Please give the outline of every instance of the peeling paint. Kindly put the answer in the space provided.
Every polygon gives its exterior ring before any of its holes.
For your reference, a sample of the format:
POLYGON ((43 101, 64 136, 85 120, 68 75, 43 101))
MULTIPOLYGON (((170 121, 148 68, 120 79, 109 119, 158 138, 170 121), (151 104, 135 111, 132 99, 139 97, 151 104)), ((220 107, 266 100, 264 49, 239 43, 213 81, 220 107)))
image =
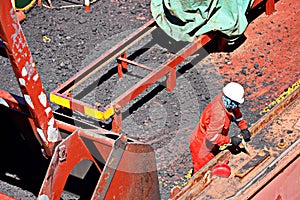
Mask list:
POLYGON ((1 104, 7 107, 10 107, 8 103, 2 98, 0 98, 0 104, 1 104))
POLYGON ((25 86, 26 83, 24 79, 23 78, 19 78, 19 81, 20 85, 25 86))
POLYGON ((35 76, 34 74, 33 80, 36 82, 38 79, 39 75, 37 73, 35 76))
MULTIPOLYGON (((20 63, 21 63, 22 59, 26 59, 26 58, 31 55, 27 53, 29 49, 27 43, 23 37, 17 18, 15 16, 14 11, 12 8, 10 11, 10 15, 12 16, 13 20, 12 27, 13 27, 15 31, 11 36, 13 44, 12 47, 12 52, 15 57, 17 62, 20 63)), ((23 77, 28 76, 27 79, 30 80, 34 73, 35 72, 34 67, 35 66, 32 57, 30 57, 30 60, 26 62, 21 72, 23 77)))
POLYGON ((42 91, 38 97, 41 104, 45 107, 47 106, 47 98, 45 93, 43 92, 42 91))
POLYGON ((28 77, 27 77, 29 81, 33 75, 35 71, 33 67, 32 68, 33 61, 32 57, 31 57, 29 62, 27 62, 25 63, 25 67, 28 72, 28 77))
POLYGON ((25 94, 24 93, 24 97, 27 104, 33 109, 34 109, 34 106, 31 99, 29 95, 25 94))
POLYGON ((54 124, 54 118, 53 117, 49 120, 48 124, 49 126, 53 126, 54 124))
POLYGON ((25 67, 23 67, 21 73, 21 74, 23 77, 27 76, 28 72, 27 74, 27 71, 25 67))
POLYGON ((48 124, 48 128, 47 132, 48 136, 48 141, 52 142, 56 142, 58 140, 58 136, 59 134, 57 129, 55 128, 54 127, 54 119, 53 117, 49 120, 48 124))
POLYGON ((45 109, 46 114, 48 117, 49 113, 53 110, 49 107, 45 109))
POLYGON ((43 194, 39 196, 38 199, 39 200, 49 200, 49 197, 45 194, 43 194))
POLYGON ((48 128, 48 132, 47 130, 48 136, 48 141, 51 142, 57 142, 59 133, 58 130, 51 126, 49 127, 48 128))
POLYGON ((47 139, 46 139, 44 134, 42 130, 43 129, 37 128, 37 131, 40 136, 44 142, 44 143, 48 145, 48 143, 47 139))

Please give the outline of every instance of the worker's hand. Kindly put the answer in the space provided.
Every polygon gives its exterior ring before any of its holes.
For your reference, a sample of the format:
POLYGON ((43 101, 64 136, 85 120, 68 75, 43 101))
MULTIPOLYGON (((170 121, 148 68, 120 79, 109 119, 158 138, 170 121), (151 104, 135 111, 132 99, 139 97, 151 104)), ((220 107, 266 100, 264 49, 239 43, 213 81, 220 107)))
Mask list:
POLYGON ((233 136, 229 139, 231 139, 230 143, 236 147, 238 147, 238 145, 242 142, 242 138, 241 138, 237 136, 233 136))
POLYGON ((245 130, 241 130, 241 134, 243 138, 246 142, 249 142, 250 140, 251 134, 249 130, 247 129, 243 129, 245 130))

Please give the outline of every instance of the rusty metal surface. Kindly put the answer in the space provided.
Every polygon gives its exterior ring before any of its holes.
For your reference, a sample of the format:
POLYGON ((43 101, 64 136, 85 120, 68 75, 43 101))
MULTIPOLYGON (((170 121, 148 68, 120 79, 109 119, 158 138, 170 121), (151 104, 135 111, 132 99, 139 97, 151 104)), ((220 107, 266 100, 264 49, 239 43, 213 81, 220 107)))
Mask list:
POLYGON ((174 200, 181 199, 194 199, 199 193, 201 191, 205 190, 205 188, 209 186, 213 180, 213 175, 212 177, 211 169, 217 164, 222 163, 229 158, 231 152, 227 151, 223 151, 223 152, 217 155, 215 160, 213 159, 206 165, 194 175, 190 179, 185 187, 179 190, 176 194, 172 195, 171 191, 170 199, 174 200))
POLYGON ((270 155, 268 151, 264 149, 262 151, 258 153, 253 157, 251 158, 252 159, 240 168, 238 170, 235 174, 236 177, 242 178, 248 174, 250 172, 257 166, 261 163, 265 161, 270 155))
MULTIPOLYGON (((140 143, 127 143, 125 150, 122 157, 119 162, 119 164, 115 170, 113 167, 113 163, 109 162, 106 166, 108 173, 103 173, 100 178, 96 189, 93 195, 93 199, 137 199, 135 200, 144 199, 151 199, 156 200, 160 199, 160 195, 155 159, 154 151, 150 146, 140 143), (103 195, 103 188, 108 186, 107 192, 103 195), (111 172, 113 171, 113 178, 111 172)), ((118 155, 115 159, 117 160, 118 155)))
POLYGON ((264 168, 246 184, 241 188, 232 196, 227 197, 226 199, 258 199, 264 196, 264 198, 275 199, 282 197, 289 199, 298 199, 300 195, 298 190, 299 180, 299 156, 300 142, 300 138, 283 151, 269 164, 264 168), (274 190, 276 187, 277 189, 280 184, 279 189, 274 190))
MULTIPOLYGON (((282 171, 278 172, 279 173, 276 177, 276 179, 272 180, 267 186, 259 190, 253 198, 253 200, 266 199, 267 196, 270 199, 299 199, 300 197, 299 190, 300 180, 294 177, 300 177, 300 161, 299 156, 298 154, 298 158, 285 168, 284 167, 282 171)), ((269 176, 273 176, 273 173, 272 175, 269 176)), ((270 178, 271 179, 274 177, 270 178)))
MULTIPOLYGON (((299 142, 300 132, 296 125, 300 118, 300 88, 297 88, 293 93, 271 110, 272 111, 256 123, 254 127, 252 140, 247 144, 253 156, 248 156, 242 153, 228 155, 229 152, 222 152, 213 159, 208 165, 193 176, 203 178, 202 173, 210 173, 207 169, 212 167, 216 163, 222 163, 221 158, 225 155, 230 156, 229 166, 233 169, 231 176, 227 178, 211 177, 211 182, 202 189, 203 185, 198 183, 195 178, 191 179, 189 185, 182 189, 180 193, 172 199, 222 199, 226 198, 231 199, 242 199, 255 198, 255 195, 261 190, 260 195, 264 194, 273 195, 280 195, 284 196, 288 195, 286 192, 281 193, 273 190, 268 189, 269 182, 275 179, 275 182, 270 187, 278 186, 278 181, 275 177, 279 175, 279 181, 284 175, 280 174, 284 168, 291 164, 295 165, 299 164, 298 158, 300 146, 299 142), (258 163, 251 171, 241 178, 234 176, 237 171, 263 149, 267 150, 270 154, 270 157, 261 163, 258 163), (278 144, 283 140, 288 144, 285 148, 281 148, 278 144), (196 187, 201 189, 194 190, 196 187), (193 183, 194 187, 190 187, 193 183), (261 189, 265 187, 267 189, 261 189)), ((294 191, 294 183, 299 181, 296 176, 291 182, 284 183, 294 191)), ((291 198, 298 196, 298 192, 294 193, 290 193, 289 196, 291 198)), ((249 130, 252 131, 252 126, 249 130)), ((292 179, 289 175, 288 178, 292 179)))
POLYGON ((10 0, 4 0, 0 2, 1 11, 0 16, 0 35, 3 42, 6 47, 6 51, 8 55, 17 80, 18 78, 19 85, 30 112, 34 120, 35 127, 33 127, 38 134, 47 155, 51 156, 55 143, 61 140, 61 137, 54 119, 53 113, 43 87, 30 51, 21 27, 18 21, 10 0))
POLYGON ((95 199, 103 199, 106 197, 109 190, 110 185, 115 174, 118 168, 119 164, 124 152, 127 145, 127 140, 125 135, 121 134, 119 138, 117 138, 112 147, 112 149, 106 163, 108 163, 104 168, 101 176, 105 178, 101 178, 105 180, 101 184, 101 180, 99 180, 99 183, 94 193, 95 199))
POLYGON ((66 183, 69 175, 74 167, 82 160, 90 160, 95 163, 94 159, 91 155, 89 151, 83 143, 84 142, 78 138, 78 133, 77 131, 66 140, 63 140, 56 149, 52 158, 45 178, 39 193, 39 198, 48 197, 48 199, 60 199, 62 193, 66 183))
MULTIPOLYGON (((114 139, 101 134, 101 130, 87 131, 89 130, 78 129, 58 145, 52 159, 39 194, 38 198, 60 199, 62 193, 67 181, 68 176, 79 163, 84 160, 89 160, 95 165, 99 172, 99 177, 95 177, 98 181, 97 185, 89 185, 94 192, 90 195, 90 199, 151 199, 155 200, 160 199, 159 189, 155 158, 153 149, 148 145, 128 139, 124 136, 114 139)), ((104 130, 104 133, 108 132, 104 130)))

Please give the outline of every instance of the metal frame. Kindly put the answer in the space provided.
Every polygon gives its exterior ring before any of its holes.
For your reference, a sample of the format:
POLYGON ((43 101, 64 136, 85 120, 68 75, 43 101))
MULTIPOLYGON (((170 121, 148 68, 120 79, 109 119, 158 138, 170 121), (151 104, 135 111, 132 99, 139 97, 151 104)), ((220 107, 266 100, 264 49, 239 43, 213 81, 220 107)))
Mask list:
MULTIPOLYGON (((139 63, 127 59, 126 51, 132 46, 142 39, 142 38, 158 28, 154 19, 152 19, 146 23, 118 44, 80 71, 78 73, 62 84, 50 94, 50 101, 66 108, 77 111, 93 118, 103 120, 113 116, 112 127, 112 131, 118 133, 122 131, 122 108, 139 95, 149 87, 160 79, 165 76, 167 77, 166 83, 167 91, 170 92, 176 87, 176 66, 178 65, 209 42, 215 37, 214 33, 205 34, 200 36, 192 42, 184 47, 176 54, 157 68, 154 69, 139 63), (149 70, 151 72, 127 91, 126 91, 107 106, 105 111, 100 111, 93 106, 71 97, 72 90, 95 73, 103 68, 103 67, 116 58, 119 78, 122 78, 123 73, 123 69, 127 69, 127 63, 149 70)), ((274 10, 274 0, 266 0, 266 13, 271 14, 274 10)), ((252 8, 263 2, 263 0, 256 0, 253 4, 252 8)))
POLYGON ((38 199, 46 198, 47 199, 59 200, 62 193, 68 177, 74 167, 78 165, 82 161, 86 159, 94 163, 100 174, 99 180, 93 192, 91 199, 160 199, 159 185, 155 159, 155 154, 153 148, 149 145, 127 139, 123 134, 117 134, 118 139, 112 139, 106 136, 107 131, 103 130, 92 130, 76 129, 71 135, 60 143, 56 148, 43 183, 38 196, 38 199), (99 164, 105 164, 102 169, 99 164))
MULTIPOLYGON (((145 144, 126 137, 122 134, 114 133, 98 127, 87 127, 87 129, 81 129, 76 126, 57 119, 55 119, 57 125, 60 130, 68 136, 59 143, 54 150, 49 166, 39 193, 40 198, 48 196, 48 199, 60 199, 68 178, 70 174, 83 179, 90 168, 90 164, 84 165, 80 162, 88 160, 94 164, 99 172, 100 176, 97 184, 89 186, 94 187, 90 194, 93 199, 113 199, 116 193, 120 200, 129 197, 133 199, 136 197, 144 199, 160 199, 159 187, 154 150, 149 144, 145 144), (132 183, 141 186, 139 187, 132 187, 132 183), (127 183, 130 179, 130 184, 127 183)), ((29 121, 34 125, 26 103, 24 98, 17 96, 0 89, 0 106, 13 110, 17 118, 21 115, 27 116, 29 121)), ((0 192, 0 197, 7 199, 14 199, 14 198, 0 192)))
POLYGON ((153 84, 163 77, 166 76, 167 91, 172 91, 176 86, 176 66, 182 62, 210 41, 214 36, 214 34, 208 34, 200 36, 193 42, 189 44, 182 49, 175 55, 160 66, 154 69, 139 63, 126 59, 126 51, 132 46, 142 39, 142 38, 158 28, 153 18, 143 26, 130 35, 110 50, 105 53, 104 54, 61 85, 50 94, 50 101, 59 105, 82 113, 97 119, 106 119, 103 116, 109 117, 114 115, 113 123, 113 132, 119 133, 122 129, 122 116, 121 112, 117 112, 153 84), (103 67, 114 59, 117 59, 118 74, 119 78, 122 78, 122 70, 127 68, 128 63, 148 70, 151 72, 127 91, 126 91, 107 106, 104 112, 99 111, 92 105, 87 104, 71 97, 69 95, 75 87, 76 87, 88 78, 103 68, 103 67))

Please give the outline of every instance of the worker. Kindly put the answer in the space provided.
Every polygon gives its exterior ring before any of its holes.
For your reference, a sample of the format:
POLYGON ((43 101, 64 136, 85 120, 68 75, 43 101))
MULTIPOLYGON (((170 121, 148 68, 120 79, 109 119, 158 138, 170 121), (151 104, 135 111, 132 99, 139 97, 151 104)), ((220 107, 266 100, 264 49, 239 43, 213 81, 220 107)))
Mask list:
POLYGON ((242 142, 242 138, 238 135, 241 135, 246 142, 250 141, 251 134, 248 129, 248 123, 243 117, 239 107, 244 101, 244 88, 239 84, 234 82, 230 82, 223 88, 221 93, 216 96, 207 106, 202 113, 198 124, 192 133, 190 139, 190 149, 192 157, 193 167, 193 174, 195 173, 211 160, 220 151, 219 147, 225 144, 233 145, 231 146, 236 147, 242 142), (228 135, 229 130, 231 121, 235 121, 240 130, 241 130, 240 134, 230 137, 228 135))

